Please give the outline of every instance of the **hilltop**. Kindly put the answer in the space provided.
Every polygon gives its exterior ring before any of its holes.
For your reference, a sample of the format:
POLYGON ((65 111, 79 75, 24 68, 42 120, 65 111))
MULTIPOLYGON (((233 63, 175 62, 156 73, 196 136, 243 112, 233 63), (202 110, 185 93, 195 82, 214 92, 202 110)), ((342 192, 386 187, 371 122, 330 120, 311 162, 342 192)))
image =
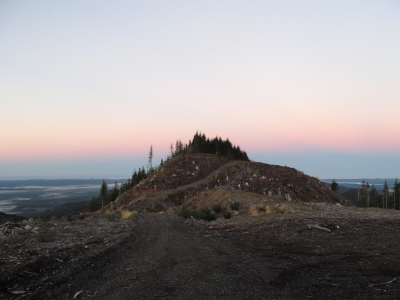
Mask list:
POLYGON ((145 209, 152 212, 166 211, 166 209, 188 204, 197 205, 195 200, 201 195, 205 198, 207 194, 210 201, 202 201, 211 206, 214 204, 211 196, 215 190, 223 191, 226 199, 242 201, 249 197, 254 198, 256 194, 260 201, 284 201, 290 203, 304 202, 311 203, 325 203, 351 206, 349 202, 330 190, 324 183, 293 168, 248 161, 229 160, 225 157, 209 154, 188 154, 175 157, 168 161, 148 178, 129 191, 123 194, 110 206, 114 209, 145 209))

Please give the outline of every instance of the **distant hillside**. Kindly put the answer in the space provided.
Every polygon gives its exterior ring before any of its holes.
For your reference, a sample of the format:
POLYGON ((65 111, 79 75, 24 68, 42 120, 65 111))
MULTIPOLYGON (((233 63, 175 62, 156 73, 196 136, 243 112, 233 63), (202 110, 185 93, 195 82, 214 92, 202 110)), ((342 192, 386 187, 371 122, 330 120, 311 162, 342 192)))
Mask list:
POLYGON ((358 189, 349 189, 342 193, 340 193, 341 196, 349 201, 354 205, 357 205, 358 189))
POLYGON ((32 214, 32 217, 38 217, 42 215, 49 215, 53 217, 59 217, 73 215, 78 215, 83 212, 87 211, 89 201, 79 201, 81 202, 76 202, 68 203, 58 206, 50 210, 34 214, 32 214))
POLYGON ((9 221, 14 222, 18 222, 23 220, 24 218, 22 217, 10 214, 5 214, 7 213, 0 212, 0 225, 4 223, 9 221))

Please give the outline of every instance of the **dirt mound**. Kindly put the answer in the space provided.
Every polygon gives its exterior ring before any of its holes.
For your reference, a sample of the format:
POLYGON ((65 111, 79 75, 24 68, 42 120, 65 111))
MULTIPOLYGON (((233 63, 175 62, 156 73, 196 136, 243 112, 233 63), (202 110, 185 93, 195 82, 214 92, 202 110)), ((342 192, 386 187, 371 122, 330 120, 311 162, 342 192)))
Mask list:
POLYGON ((134 199, 138 199, 152 193, 176 189, 179 187, 187 185, 198 181, 210 174, 216 169, 224 165, 229 161, 226 157, 208 154, 190 154, 186 155, 180 155, 173 158, 164 163, 153 175, 143 181, 132 189, 121 195, 114 204, 111 204, 112 208, 116 209, 127 206, 134 199))
POLYGON ((262 163, 246 162, 239 162, 229 166, 217 175, 212 183, 220 187, 231 190, 237 190, 255 193, 271 197, 275 196, 282 197, 289 202, 291 201, 314 202, 339 203, 342 205, 351 205, 348 201, 342 198, 336 193, 332 192, 324 183, 313 177, 306 175, 302 172, 292 168, 262 163))
POLYGON ((291 202, 308 202, 337 203, 347 206, 352 206, 349 202, 330 190, 324 183, 313 177, 308 176, 296 169, 274 165, 244 161, 228 160, 224 157, 206 154, 189 154, 175 157, 162 166, 155 174, 143 181, 137 186, 117 199, 116 203, 112 204, 112 209, 119 209, 124 208, 144 210, 155 212, 189 203, 194 207, 200 195, 203 199, 213 189, 222 189, 227 191, 258 194, 267 199, 291 202))

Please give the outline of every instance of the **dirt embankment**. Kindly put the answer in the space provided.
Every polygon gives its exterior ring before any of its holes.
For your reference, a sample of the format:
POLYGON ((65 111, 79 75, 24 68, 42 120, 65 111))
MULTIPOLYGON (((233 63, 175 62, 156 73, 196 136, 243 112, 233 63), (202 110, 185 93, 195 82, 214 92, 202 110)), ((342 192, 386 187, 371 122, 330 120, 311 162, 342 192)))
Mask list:
MULTIPOLYGON (((86 238, 80 233, 82 243, 78 248, 70 247, 60 252, 53 249, 64 234, 61 229, 55 240, 49 244, 41 259, 17 268, 12 272, 8 272, 18 261, 22 261, 23 252, 14 254, 17 260, 2 262, 0 299, 71 299, 78 293, 77 299, 170 299, 174 298, 193 299, 369 299, 400 299, 400 244, 400 216, 398 212, 360 210, 327 204, 311 209, 306 217, 303 213, 278 214, 263 213, 253 218, 242 211, 230 220, 220 219, 212 222, 185 220, 174 215, 162 214, 138 214, 127 220, 109 220, 104 216, 97 216, 98 222, 110 225, 101 229, 105 232, 114 232, 115 241, 107 241, 108 235, 91 244, 93 228, 88 228, 86 238), (309 225, 322 225, 333 224, 339 227, 329 232, 315 228, 311 230, 309 225)), ((69 223, 60 223, 63 229, 69 223)), ((6 243, 13 244, 11 237, 6 243)))

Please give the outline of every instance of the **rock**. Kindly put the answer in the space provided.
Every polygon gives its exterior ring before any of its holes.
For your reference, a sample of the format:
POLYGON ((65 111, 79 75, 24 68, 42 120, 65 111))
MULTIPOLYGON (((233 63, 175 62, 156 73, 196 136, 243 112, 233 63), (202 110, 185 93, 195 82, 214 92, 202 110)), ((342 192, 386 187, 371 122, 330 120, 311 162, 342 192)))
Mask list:
POLYGON ((200 167, 196 166, 196 170, 199 170, 199 168, 200 167))
POLYGON ((272 197, 273 194, 272 191, 268 191, 268 196, 271 197, 272 197))
POLYGON ((27 225, 23 228, 26 230, 27 230, 27 231, 32 229, 33 228, 29 225, 27 225))
POLYGON ((245 186, 247 186, 248 188, 249 185, 246 181, 245 186))
POLYGON ((291 202, 291 199, 290 194, 285 194, 285 197, 286 201, 291 202))

